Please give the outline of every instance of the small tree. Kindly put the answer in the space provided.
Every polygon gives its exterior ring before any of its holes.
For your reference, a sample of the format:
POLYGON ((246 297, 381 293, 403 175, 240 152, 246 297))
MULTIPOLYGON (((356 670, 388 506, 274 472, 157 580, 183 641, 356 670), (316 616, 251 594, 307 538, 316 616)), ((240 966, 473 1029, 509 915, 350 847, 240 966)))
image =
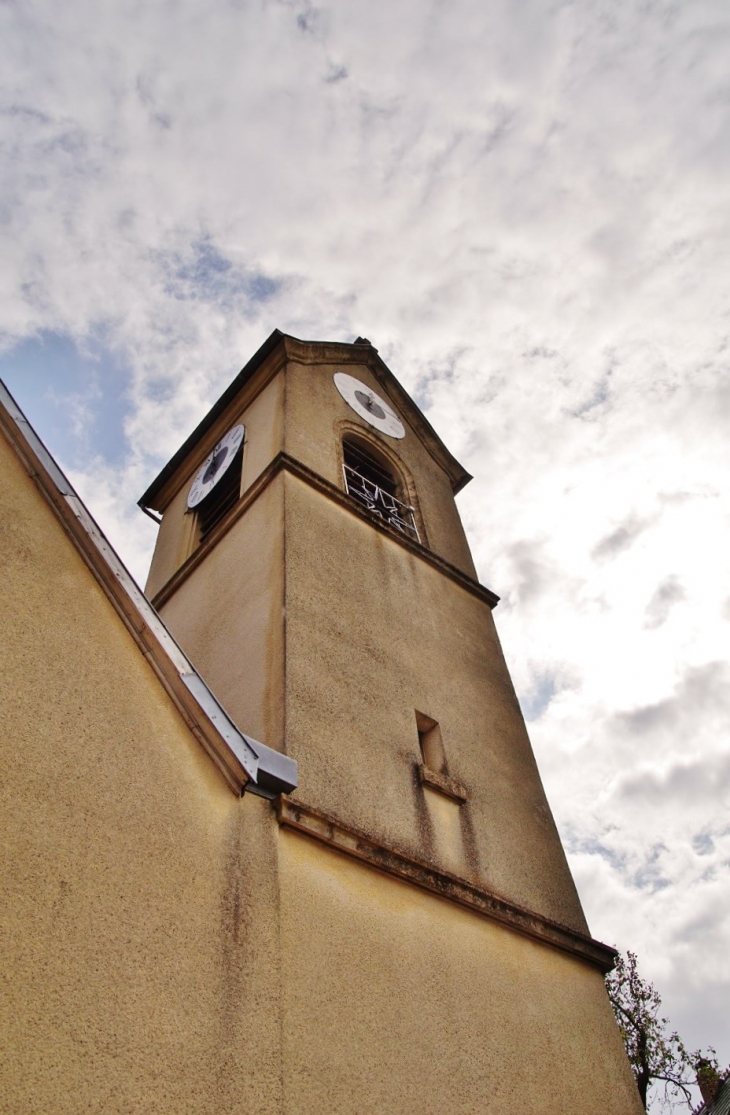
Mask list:
POLYGON ((669 1021, 660 1015, 661 998, 651 983, 642 979, 637 972, 637 956, 629 950, 625 959, 619 955, 615 969, 605 977, 608 994, 615 1014, 643 1104, 647 1109, 647 1098, 650 1087, 655 1084, 661 1086, 660 1099, 662 1110, 673 1109, 677 1102, 692 1110, 691 1086, 700 1081, 711 1078, 719 1081, 718 1065, 714 1048, 705 1053, 688 1051, 676 1031, 668 1032, 669 1021))

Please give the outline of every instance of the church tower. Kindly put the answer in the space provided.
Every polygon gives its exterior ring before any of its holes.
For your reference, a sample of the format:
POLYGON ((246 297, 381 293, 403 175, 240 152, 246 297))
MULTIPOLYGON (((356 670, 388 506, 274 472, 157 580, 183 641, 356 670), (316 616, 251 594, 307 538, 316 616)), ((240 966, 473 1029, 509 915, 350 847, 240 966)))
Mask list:
POLYGON ((232 1025, 228 1056, 251 1059, 251 1076, 272 1101, 269 1110, 293 1113, 496 1112, 512 1107, 542 1115, 571 1115, 595 1107, 608 1115, 642 1111, 604 989, 602 974, 612 966, 614 951, 591 939, 543 789, 492 618, 499 597, 479 583, 453 497, 470 479, 366 339, 353 344, 304 342, 274 331, 142 497, 141 506, 162 517, 146 592, 190 659, 240 729, 298 762, 297 792, 268 801, 244 795, 230 853, 236 879, 229 963, 232 1025))

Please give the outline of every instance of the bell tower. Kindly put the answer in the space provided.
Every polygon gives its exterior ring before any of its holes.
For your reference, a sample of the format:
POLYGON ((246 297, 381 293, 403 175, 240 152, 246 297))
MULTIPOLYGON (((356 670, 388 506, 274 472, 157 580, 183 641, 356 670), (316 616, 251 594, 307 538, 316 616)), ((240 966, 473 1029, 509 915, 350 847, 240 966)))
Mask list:
MULTIPOLYGON (((479 583, 453 497, 470 479, 370 344, 304 342, 274 331, 139 501, 162 518, 146 592, 198 670, 240 729, 298 761, 300 786, 290 798, 241 803, 241 849, 267 847, 255 862, 275 880, 264 897, 249 889, 250 923, 278 926, 266 960, 275 971, 268 1008, 242 994, 237 1010, 259 1021, 267 1009, 274 1015, 267 1055, 280 1082, 282 1112, 496 1112, 513 1103, 542 1115, 575 1115, 597 1101, 608 1115, 642 1111, 602 984, 615 954, 590 936, 543 789, 493 622, 497 596, 479 583)), ((241 964, 257 943, 243 934, 241 964)))

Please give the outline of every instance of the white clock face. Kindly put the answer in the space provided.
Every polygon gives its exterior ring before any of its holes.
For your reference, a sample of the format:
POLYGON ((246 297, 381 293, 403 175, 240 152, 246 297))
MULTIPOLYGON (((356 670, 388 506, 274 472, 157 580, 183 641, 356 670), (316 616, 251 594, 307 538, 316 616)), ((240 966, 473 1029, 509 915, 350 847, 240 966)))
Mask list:
POLYGON ((334 382, 340 394, 357 414, 382 433, 399 440, 405 436, 405 428, 390 405, 386 402, 369 387, 350 375, 338 371, 334 376, 334 382))
POLYGON ((212 490, 225 473, 235 457, 244 439, 244 425, 236 425, 219 441, 211 453, 202 464, 190 488, 187 499, 187 506, 191 509, 197 506, 212 490))

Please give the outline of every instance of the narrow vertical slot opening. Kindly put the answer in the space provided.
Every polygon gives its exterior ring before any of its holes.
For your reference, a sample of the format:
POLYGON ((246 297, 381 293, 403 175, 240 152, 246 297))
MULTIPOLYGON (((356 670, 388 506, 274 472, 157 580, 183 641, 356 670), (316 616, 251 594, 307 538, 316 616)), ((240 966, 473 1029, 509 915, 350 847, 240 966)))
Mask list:
POLYGON ((424 714, 416 710, 416 720, 420 747, 424 766, 434 772, 447 775, 447 767, 446 758, 440 726, 438 722, 424 714))

